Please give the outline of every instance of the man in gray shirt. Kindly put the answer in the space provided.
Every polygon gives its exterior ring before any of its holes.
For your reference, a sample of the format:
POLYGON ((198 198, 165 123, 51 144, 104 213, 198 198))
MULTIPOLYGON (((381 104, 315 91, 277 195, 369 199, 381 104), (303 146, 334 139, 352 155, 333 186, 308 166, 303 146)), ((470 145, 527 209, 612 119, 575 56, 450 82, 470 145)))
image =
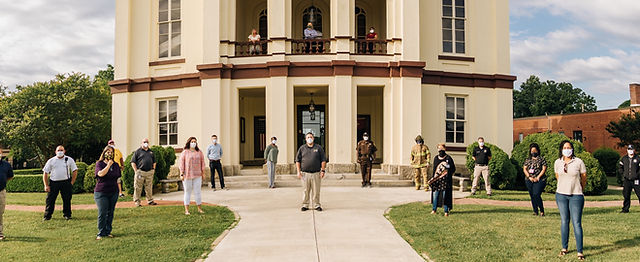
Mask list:
POLYGON ((134 200, 137 207, 141 207, 140 200, 143 187, 144 187, 147 201, 149 205, 158 205, 153 200, 153 181, 156 165, 156 160, 152 150, 149 147, 149 142, 148 137, 142 140, 142 146, 134 152, 131 161, 131 165, 135 173, 134 180, 134 200))
POLYGON ((207 156, 209 160, 209 164, 211 176, 211 182, 212 188, 215 192, 215 172, 217 171, 219 177, 221 189, 226 189, 224 179, 223 171, 221 163, 221 159, 223 155, 222 146, 218 142, 217 134, 212 135, 212 144, 209 145, 207 149, 207 156))
POLYGON ((71 219, 71 203, 73 187, 77 176, 77 171, 78 169, 75 162, 72 158, 65 155, 66 152, 62 144, 56 148, 56 155, 47 161, 43 169, 43 177, 44 189, 47 193, 46 204, 44 215, 44 220, 50 220, 54 211, 55 203, 59 193, 61 194, 63 202, 63 215, 66 220, 71 219))
POLYGON ((297 169, 298 177, 302 180, 304 191, 301 211, 305 211, 309 209, 309 200, 311 191, 312 189, 314 194, 313 197, 314 209, 318 211, 323 211, 320 202, 320 196, 321 180, 325 175, 325 169, 327 160, 326 155, 323 149, 320 145, 314 144, 314 135, 310 132, 306 134, 306 144, 303 145, 298 149, 295 160, 297 169))

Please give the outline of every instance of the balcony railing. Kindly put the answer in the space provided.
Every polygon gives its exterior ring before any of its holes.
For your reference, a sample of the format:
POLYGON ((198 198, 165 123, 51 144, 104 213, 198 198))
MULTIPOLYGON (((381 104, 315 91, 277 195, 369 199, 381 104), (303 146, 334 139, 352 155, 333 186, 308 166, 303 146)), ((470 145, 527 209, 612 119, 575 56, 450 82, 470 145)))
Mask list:
POLYGON ((386 54, 387 52, 387 44, 386 40, 373 40, 361 39, 357 39, 355 40, 356 48, 356 54, 386 54))
POLYGON ((267 40, 260 40, 262 41, 250 42, 252 41, 235 42, 235 56, 246 56, 259 55, 263 55, 267 54, 267 40))
POLYGON ((330 53, 330 49, 331 43, 330 39, 292 39, 291 42, 292 54, 326 54, 330 53))

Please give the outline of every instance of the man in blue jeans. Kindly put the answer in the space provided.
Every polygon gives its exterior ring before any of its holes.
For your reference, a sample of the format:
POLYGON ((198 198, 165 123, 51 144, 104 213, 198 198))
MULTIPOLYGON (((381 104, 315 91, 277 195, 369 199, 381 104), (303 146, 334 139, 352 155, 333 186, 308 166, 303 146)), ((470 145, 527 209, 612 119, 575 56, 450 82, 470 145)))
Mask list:
POLYGON ((210 168, 212 189, 215 191, 215 172, 217 171, 219 177, 221 189, 226 189, 224 181, 224 177, 221 163, 221 159, 223 154, 222 147, 218 142, 217 134, 212 135, 212 144, 209 145, 207 149, 207 156, 210 162, 210 168))

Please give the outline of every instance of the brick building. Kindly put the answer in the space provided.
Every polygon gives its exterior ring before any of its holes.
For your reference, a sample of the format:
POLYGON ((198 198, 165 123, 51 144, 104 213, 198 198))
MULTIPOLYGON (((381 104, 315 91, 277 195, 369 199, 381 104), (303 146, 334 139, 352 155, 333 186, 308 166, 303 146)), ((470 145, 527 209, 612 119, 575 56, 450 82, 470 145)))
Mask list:
POLYGON ((627 114, 640 108, 640 84, 630 84, 630 93, 631 107, 620 109, 603 110, 592 112, 565 114, 522 118, 514 119, 513 141, 521 141, 529 134, 549 131, 555 133, 560 133, 583 143, 587 151, 592 152, 598 148, 604 146, 616 149, 622 154, 626 154, 625 149, 616 144, 620 141, 616 138, 613 138, 609 132, 605 129, 609 122, 618 120, 623 114, 627 114))

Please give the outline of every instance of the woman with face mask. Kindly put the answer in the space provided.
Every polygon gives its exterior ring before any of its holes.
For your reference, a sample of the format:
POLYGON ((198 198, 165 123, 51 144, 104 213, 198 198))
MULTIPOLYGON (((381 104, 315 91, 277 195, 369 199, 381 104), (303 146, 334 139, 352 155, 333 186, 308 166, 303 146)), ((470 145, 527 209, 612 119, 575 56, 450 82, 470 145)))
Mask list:
POLYGON ((547 169, 547 164, 545 158, 540 153, 540 149, 537 143, 532 143, 529 147, 529 156, 524 163, 523 169, 525 176, 525 183, 530 195, 533 209, 535 217, 536 215, 544 216, 544 207, 541 195, 546 185, 546 177, 545 173, 547 169))
POLYGON ((199 149, 196 137, 189 137, 181 154, 179 162, 180 178, 183 182, 184 188, 184 199, 185 215, 190 215, 189 209, 188 209, 192 192, 194 193, 197 207, 199 213, 204 213, 201 207, 202 203, 201 196, 201 187, 205 172, 205 160, 203 152, 199 149))
POLYGON ((277 159, 279 151, 277 144, 277 138, 272 136, 271 141, 271 142, 267 147, 264 152, 264 157, 266 162, 268 174, 268 184, 269 182, 268 188, 275 188, 275 167, 277 163, 277 159))
POLYGON ((429 182, 432 192, 431 198, 433 207, 431 214, 436 214, 437 207, 444 207, 444 216, 449 216, 449 211, 453 208, 452 185, 452 177, 455 173, 456 169, 453 159, 445 152, 446 148, 444 143, 440 143, 437 148, 439 153, 435 157, 433 162, 434 170, 433 178, 429 182))
POLYGON ((98 233, 96 239, 100 240, 104 237, 114 237, 111 233, 115 207, 118 199, 118 190, 117 181, 121 176, 121 170, 119 165, 114 162, 114 148, 107 146, 103 151, 99 159, 96 163, 95 171, 96 185, 94 191, 94 199, 96 203, 98 211, 98 233))
POLYGON ((374 45, 373 40, 377 40, 378 39, 378 35, 375 31, 375 29, 374 27, 370 27, 369 33, 366 36, 366 40, 370 40, 367 47, 368 47, 367 51, 371 54, 375 51, 374 49, 374 45))
POLYGON ((583 190, 587 180, 586 167, 583 161, 575 156, 574 147, 570 141, 566 140, 560 143, 559 153, 559 157, 554 164, 555 174, 557 181, 556 200, 561 219, 561 231, 562 249, 559 256, 563 256, 568 253, 569 221, 573 224, 574 233, 576 240, 577 255, 579 260, 584 260, 583 247, 583 231, 581 223, 582 213, 584 206, 584 201, 583 190))

